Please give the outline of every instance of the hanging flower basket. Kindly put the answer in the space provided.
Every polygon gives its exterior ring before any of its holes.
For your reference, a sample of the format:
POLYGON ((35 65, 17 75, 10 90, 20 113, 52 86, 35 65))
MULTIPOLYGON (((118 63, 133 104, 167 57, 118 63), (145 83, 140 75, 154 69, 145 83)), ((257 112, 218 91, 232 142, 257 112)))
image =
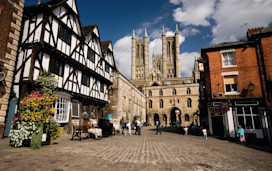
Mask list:
POLYGON ((228 103, 224 102, 220 102, 219 110, 222 112, 226 112, 230 110, 228 103))

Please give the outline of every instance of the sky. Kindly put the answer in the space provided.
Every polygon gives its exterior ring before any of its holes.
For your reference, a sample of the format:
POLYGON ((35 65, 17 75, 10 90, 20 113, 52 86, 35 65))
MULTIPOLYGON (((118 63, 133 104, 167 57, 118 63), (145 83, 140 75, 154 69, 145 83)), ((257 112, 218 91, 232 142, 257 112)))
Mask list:
MULTIPOLYGON (((173 35, 177 26, 180 33, 180 61, 181 75, 184 77, 190 77, 193 69, 194 59, 200 56, 201 48, 222 42, 237 41, 246 37, 247 30, 258 27, 265 27, 272 24, 272 0, 76 0, 78 8, 82 26, 93 24, 98 24, 101 41, 111 40, 113 44, 115 62, 119 66, 120 72, 129 79, 131 78, 131 38, 133 30, 135 28, 136 37, 142 40, 146 27, 149 40, 150 63, 150 69, 152 66, 152 57, 153 51, 157 55, 162 53, 161 35, 163 25, 167 36, 173 35)), ((36 4, 38 0, 25 0, 25 6, 36 4)), ((43 2, 49 1, 47 0, 40 0, 43 2)))

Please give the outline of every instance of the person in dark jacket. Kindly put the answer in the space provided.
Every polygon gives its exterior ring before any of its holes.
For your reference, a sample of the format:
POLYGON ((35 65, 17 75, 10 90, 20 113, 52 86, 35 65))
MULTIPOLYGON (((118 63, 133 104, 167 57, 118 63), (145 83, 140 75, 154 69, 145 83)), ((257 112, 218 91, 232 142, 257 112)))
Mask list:
POLYGON ((157 135, 159 131, 161 135, 161 132, 159 128, 160 127, 160 123, 159 118, 158 120, 157 118, 155 123, 157 127, 157 132, 156 133, 157 135))
POLYGON ((120 121, 120 126, 122 129, 122 134, 124 134, 125 125, 124 118, 123 116, 122 119, 120 121))

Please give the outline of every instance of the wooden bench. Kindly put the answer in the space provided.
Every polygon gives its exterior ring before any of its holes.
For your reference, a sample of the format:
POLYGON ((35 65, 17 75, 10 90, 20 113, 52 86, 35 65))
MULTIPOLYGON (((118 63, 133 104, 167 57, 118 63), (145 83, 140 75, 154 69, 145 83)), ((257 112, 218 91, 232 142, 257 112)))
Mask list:
POLYGON ((75 138, 73 137, 78 137, 80 140, 81 142, 82 137, 82 133, 84 133, 88 135, 84 138, 89 138, 90 134, 89 136, 89 133, 87 129, 87 126, 75 126, 73 124, 73 126, 72 140, 75 138))

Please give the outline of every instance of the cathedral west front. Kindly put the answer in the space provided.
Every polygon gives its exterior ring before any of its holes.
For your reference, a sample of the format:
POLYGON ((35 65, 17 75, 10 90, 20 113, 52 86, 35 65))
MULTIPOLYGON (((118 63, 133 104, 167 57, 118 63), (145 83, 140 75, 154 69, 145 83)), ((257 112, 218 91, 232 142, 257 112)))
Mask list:
POLYGON ((143 38, 141 39, 136 38, 133 30, 132 39, 132 53, 131 76, 130 82, 145 94, 146 98, 146 121, 153 125, 155 120, 159 119, 161 123, 169 125, 169 123, 175 123, 178 121, 183 126, 188 126, 191 124, 199 125, 199 85, 197 81, 199 77, 198 63, 195 59, 194 67, 191 77, 181 77, 180 68, 182 65, 182 61, 180 61, 179 34, 178 27, 176 27, 174 36, 166 36, 164 28, 162 30, 162 54, 152 54, 152 67, 149 69, 149 42, 148 35, 146 30, 143 38))

